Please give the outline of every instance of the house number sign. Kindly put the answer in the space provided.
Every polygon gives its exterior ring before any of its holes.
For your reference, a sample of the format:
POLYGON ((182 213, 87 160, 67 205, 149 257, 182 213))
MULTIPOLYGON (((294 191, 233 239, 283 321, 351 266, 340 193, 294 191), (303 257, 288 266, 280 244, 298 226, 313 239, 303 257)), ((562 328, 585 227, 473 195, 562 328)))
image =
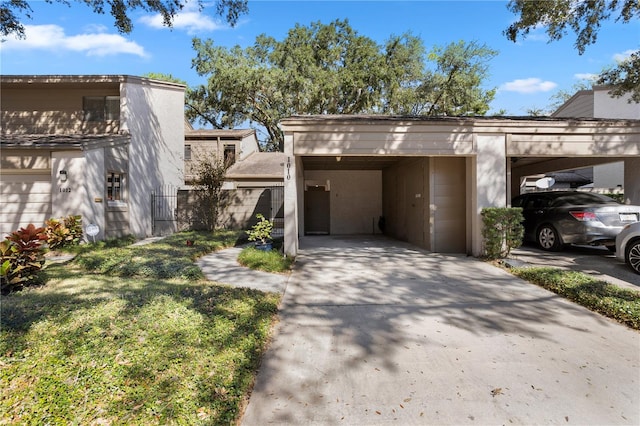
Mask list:
POLYGON ((62 193, 69 193, 71 192, 71 188, 59 188, 59 192, 62 193))

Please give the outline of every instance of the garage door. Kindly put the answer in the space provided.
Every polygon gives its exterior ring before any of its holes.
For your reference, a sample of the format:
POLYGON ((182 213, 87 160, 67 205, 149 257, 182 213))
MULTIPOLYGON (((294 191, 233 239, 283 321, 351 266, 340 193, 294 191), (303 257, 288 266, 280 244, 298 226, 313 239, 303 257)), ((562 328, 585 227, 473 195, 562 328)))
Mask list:
POLYGON ((0 229, 2 237, 15 230, 30 223, 40 226, 51 217, 51 177, 50 172, 44 173, 23 173, 16 174, 3 174, 0 178, 0 229))

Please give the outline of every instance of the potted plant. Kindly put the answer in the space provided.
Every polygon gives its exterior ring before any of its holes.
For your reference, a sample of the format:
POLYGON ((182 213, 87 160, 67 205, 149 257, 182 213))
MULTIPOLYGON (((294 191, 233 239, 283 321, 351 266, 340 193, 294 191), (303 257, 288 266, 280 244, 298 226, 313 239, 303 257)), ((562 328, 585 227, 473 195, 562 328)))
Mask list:
POLYGON ((265 218, 262 214, 258 213, 255 217, 259 220, 250 230, 246 231, 249 241, 255 242, 255 248, 261 250, 268 251, 272 249, 272 244, 271 235, 273 228, 273 223, 269 220, 265 218))

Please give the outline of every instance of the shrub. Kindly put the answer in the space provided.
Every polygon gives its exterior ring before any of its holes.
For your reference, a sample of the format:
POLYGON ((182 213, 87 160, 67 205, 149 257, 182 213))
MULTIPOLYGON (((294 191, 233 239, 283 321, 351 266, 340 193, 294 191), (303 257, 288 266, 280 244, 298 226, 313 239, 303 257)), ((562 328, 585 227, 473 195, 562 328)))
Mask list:
POLYGON ((50 249, 54 250, 73 245, 79 244, 83 236, 82 225, 82 220, 80 215, 72 215, 61 219, 50 219, 45 222, 46 226, 47 243, 50 249))
POLYGON ((11 233, 4 241, 0 242, 0 289, 3 294, 12 291, 18 290, 26 286, 32 285, 39 282, 38 273, 44 264, 44 253, 42 245, 47 238, 43 227, 37 227, 30 223, 26 228, 22 228, 11 233))
POLYGON ((493 208, 483 208, 481 214, 484 226, 482 232, 485 250, 485 256, 490 259, 494 259, 503 258, 509 255, 511 249, 521 246, 523 237, 524 229, 522 223, 524 219, 521 208, 493 208))
POLYGON ((263 244, 267 243, 271 239, 271 235, 273 228, 273 223, 264 217, 262 214, 259 213, 255 215, 259 220, 250 230, 246 231, 249 241, 259 241, 263 244))

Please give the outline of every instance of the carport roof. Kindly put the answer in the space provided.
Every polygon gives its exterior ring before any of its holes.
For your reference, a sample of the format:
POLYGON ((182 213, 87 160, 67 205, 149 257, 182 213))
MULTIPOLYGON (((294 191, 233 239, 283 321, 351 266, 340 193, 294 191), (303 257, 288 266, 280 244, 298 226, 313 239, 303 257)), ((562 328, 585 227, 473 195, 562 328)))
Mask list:
MULTIPOLYGON (((571 118, 561 117, 533 116, 414 116, 392 115, 359 114, 355 115, 335 115, 327 114, 325 115, 295 115, 281 120, 282 125, 293 124, 297 122, 313 123, 330 122, 342 123, 347 122, 367 123, 384 122, 420 122, 445 123, 458 123, 463 122, 467 123, 497 121, 515 121, 564 122, 572 120, 571 118)), ((596 118, 584 118, 580 117, 575 119, 581 121, 591 121, 598 122, 621 121, 619 120, 596 118)))

